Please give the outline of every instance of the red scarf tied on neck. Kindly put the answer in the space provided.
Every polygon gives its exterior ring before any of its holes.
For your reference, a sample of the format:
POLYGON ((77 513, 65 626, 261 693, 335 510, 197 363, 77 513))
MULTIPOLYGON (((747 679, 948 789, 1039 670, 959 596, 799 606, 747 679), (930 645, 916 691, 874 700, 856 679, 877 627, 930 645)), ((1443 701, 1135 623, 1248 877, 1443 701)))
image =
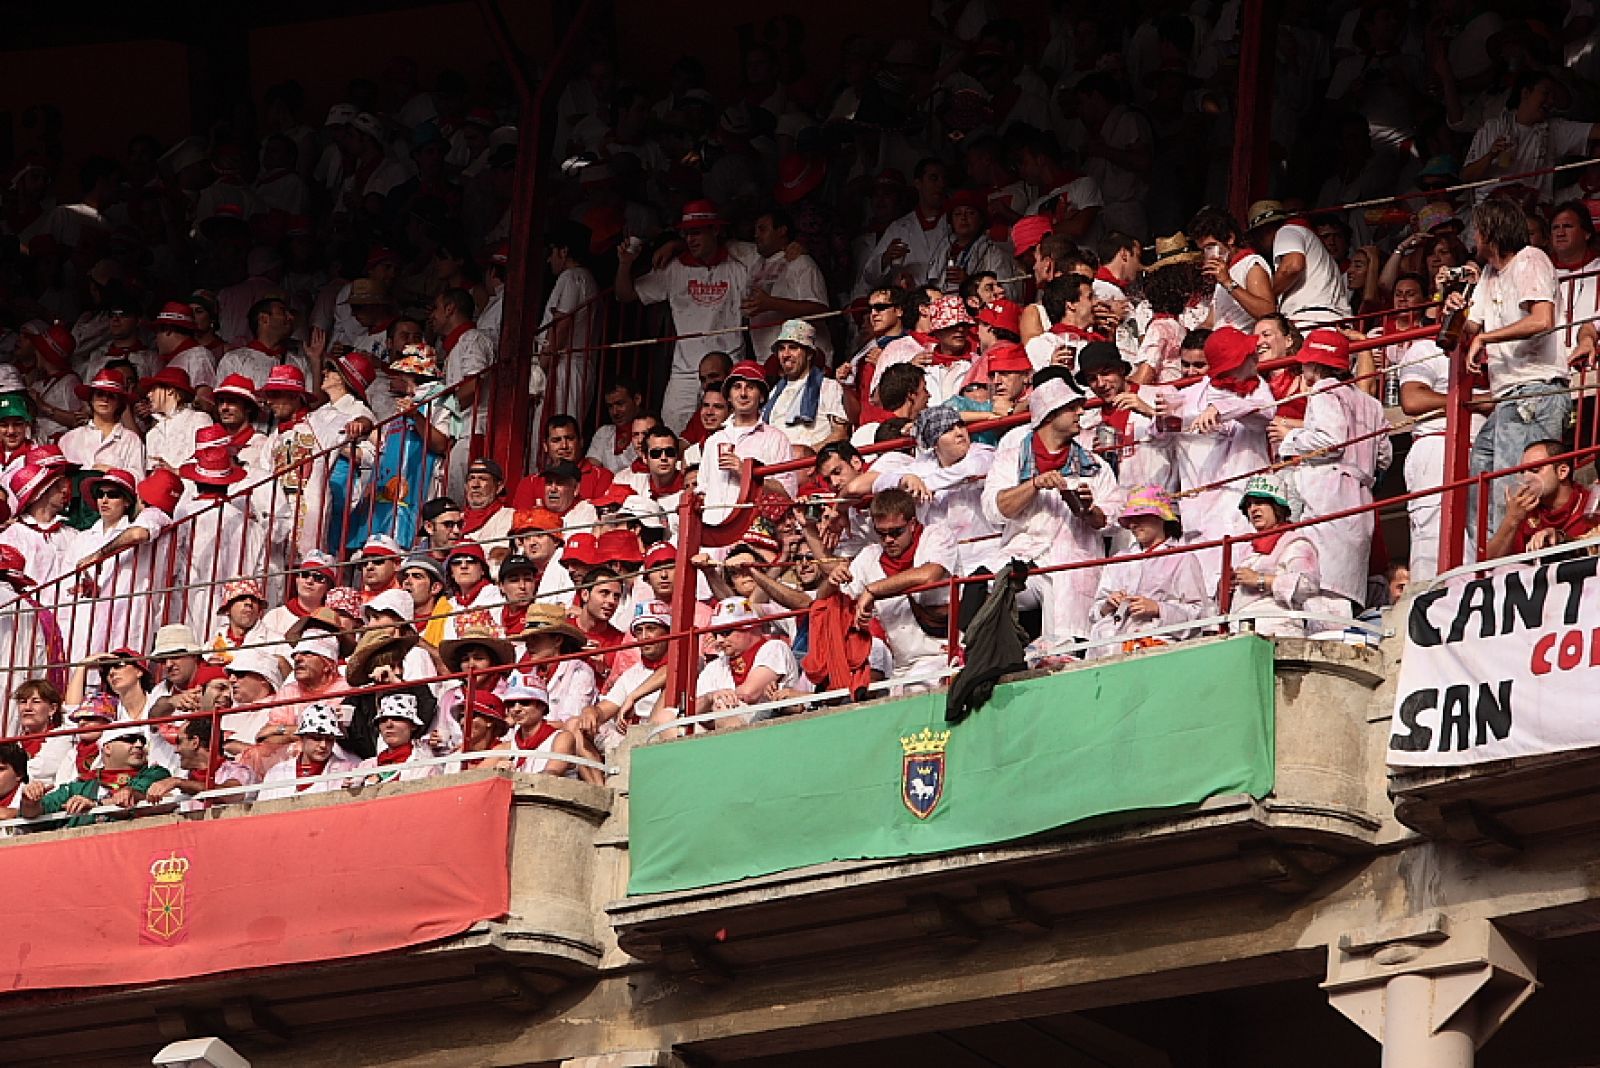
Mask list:
POLYGON ((414 750, 414 742, 408 742, 401 746, 389 748, 377 754, 376 763, 380 766, 389 766, 401 764, 410 759, 414 750))
POLYGON ((747 678, 759 651, 770 639, 764 636, 741 654, 730 654, 727 659, 731 673, 737 686, 742 686, 747 678))
POLYGON ((559 728, 547 721, 541 720, 533 729, 531 734, 524 734, 525 728, 518 728, 515 737, 515 748, 525 750, 535 750, 554 734, 559 728))
POLYGON ((1261 534, 1252 539, 1251 544, 1253 551, 1262 555, 1269 555, 1274 552, 1278 544, 1288 531, 1282 530, 1271 530, 1261 534))
POLYGON ((470 535, 480 529, 502 508, 504 503, 502 498, 497 496, 487 505, 481 508, 468 505, 462 509, 463 525, 462 530, 464 534, 470 535))
MULTIPOLYGON (((296 778, 306 778, 322 775, 327 767, 329 760, 314 762, 301 755, 296 762, 296 778)), ((309 783, 297 783, 295 792, 303 792, 315 784, 309 783)))
POLYGON ((886 577, 893 577, 914 566, 915 555, 920 542, 922 531, 920 523, 908 546, 900 555, 890 555, 887 551, 883 551, 880 562, 886 577))
POLYGON ((75 753, 75 767, 79 779, 88 779, 94 777, 93 762, 99 751, 98 742, 87 742, 80 739, 74 739, 75 753))

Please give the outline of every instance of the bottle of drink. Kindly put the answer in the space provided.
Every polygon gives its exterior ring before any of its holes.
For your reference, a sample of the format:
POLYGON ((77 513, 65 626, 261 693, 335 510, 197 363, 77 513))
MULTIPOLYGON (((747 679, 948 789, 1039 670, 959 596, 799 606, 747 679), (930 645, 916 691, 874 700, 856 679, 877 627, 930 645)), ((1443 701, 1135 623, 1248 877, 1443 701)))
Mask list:
POLYGON ((1440 331, 1437 337, 1437 344, 1446 353, 1452 352, 1460 342, 1466 323, 1473 288, 1469 283, 1463 291, 1464 303, 1462 308, 1447 313, 1441 323, 1440 331))
POLYGON ((1397 407, 1400 403, 1400 383, 1398 370, 1392 366, 1386 366, 1384 373, 1384 403, 1386 407, 1397 407))

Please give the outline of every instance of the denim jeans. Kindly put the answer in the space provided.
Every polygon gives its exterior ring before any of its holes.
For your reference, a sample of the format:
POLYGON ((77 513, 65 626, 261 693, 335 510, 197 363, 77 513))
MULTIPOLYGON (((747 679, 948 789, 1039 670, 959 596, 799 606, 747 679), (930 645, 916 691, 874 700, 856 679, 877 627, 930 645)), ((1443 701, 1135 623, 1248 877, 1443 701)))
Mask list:
MULTIPOLYGON (((1523 451, 1536 440, 1562 440, 1572 408, 1572 398, 1563 385, 1541 382, 1514 387, 1498 399, 1497 406, 1473 442, 1470 457, 1470 472, 1474 475, 1521 465, 1523 451)), ((1490 498, 1488 532, 1491 537, 1503 518, 1505 510, 1505 481, 1497 478, 1488 484, 1490 498)), ((1475 529, 1468 532, 1470 541, 1475 536, 1475 529)), ((1476 502, 1470 514, 1476 515, 1476 502)))

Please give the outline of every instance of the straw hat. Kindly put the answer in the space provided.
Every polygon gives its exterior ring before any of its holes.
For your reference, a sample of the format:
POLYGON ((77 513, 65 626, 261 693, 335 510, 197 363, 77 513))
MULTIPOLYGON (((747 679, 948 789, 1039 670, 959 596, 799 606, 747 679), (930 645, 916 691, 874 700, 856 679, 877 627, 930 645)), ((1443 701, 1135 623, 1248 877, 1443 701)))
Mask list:
POLYGON ((1155 259, 1144 269, 1149 273, 1164 267, 1178 264, 1198 262, 1202 257, 1200 253, 1192 249, 1188 237, 1182 230, 1164 237, 1157 237, 1154 243, 1155 259))
POLYGON ((562 652, 575 652, 587 645, 588 637, 570 623, 563 608, 556 604, 535 603, 529 606, 526 614, 524 630, 514 638, 518 641, 526 641, 542 635, 554 634, 564 638, 562 652))

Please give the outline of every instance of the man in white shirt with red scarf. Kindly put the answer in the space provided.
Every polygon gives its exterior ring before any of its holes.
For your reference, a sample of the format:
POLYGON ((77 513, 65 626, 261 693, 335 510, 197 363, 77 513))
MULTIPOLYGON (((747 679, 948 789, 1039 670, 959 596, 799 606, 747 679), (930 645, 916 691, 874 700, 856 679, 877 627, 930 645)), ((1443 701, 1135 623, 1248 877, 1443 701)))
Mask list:
POLYGON ((440 337, 440 350, 444 355, 444 378, 446 386, 456 387, 455 397, 465 425, 465 432, 456 437, 449 456, 447 490, 458 492, 465 482, 469 458, 475 445, 487 434, 488 408, 483 392, 483 384, 477 376, 495 360, 495 349, 488 337, 475 327, 473 319, 475 308, 472 295, 464 289, 452 288, 441 292, 436 298, 430 314, 430 324, 440 337))

